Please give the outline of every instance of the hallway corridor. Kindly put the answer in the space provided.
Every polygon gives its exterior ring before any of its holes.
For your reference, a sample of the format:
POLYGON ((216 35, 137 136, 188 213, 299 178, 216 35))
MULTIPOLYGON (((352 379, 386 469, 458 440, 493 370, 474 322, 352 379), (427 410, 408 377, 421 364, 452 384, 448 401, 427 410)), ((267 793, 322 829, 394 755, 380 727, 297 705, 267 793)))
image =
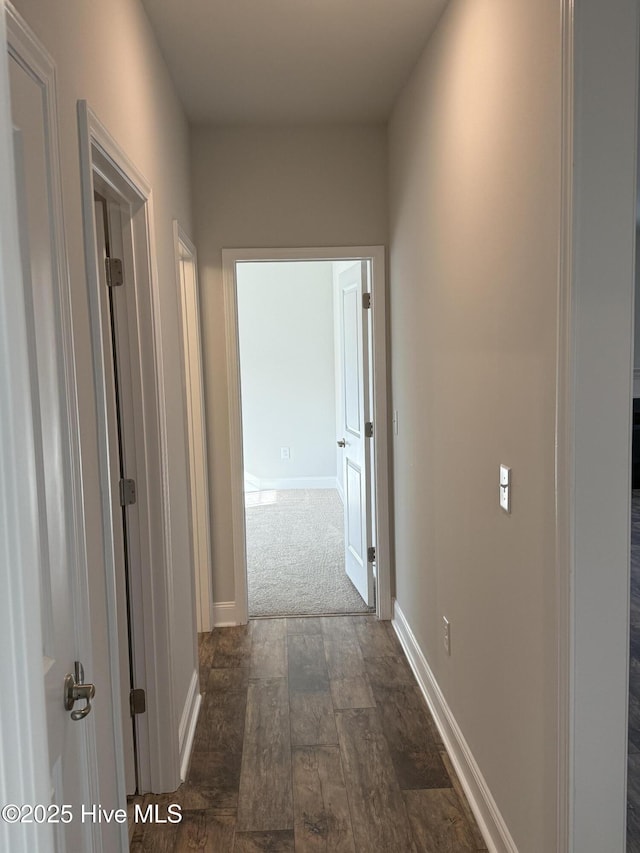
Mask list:
POLYGON ((445 853, 486 850, 436 729, 390 623, 379 622, 372 616, 255 620, 247 626, 221 629, 200 637, 201 688, 204 692, 188 780, 175 794, 143 798, 143 803, 181 804, 184 819, 180 825, 136 826, 130 847, 134 853, 177 853, 182 851, 304 853, 321 850, 330 853, 445 853))

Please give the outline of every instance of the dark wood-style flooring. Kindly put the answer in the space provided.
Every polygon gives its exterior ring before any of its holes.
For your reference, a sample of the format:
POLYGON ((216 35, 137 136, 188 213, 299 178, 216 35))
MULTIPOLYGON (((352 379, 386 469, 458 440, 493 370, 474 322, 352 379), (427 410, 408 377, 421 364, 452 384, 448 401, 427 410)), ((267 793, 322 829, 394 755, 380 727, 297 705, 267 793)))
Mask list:
POLYGON ((421 693, 391 626, 370 616, 255 620, 244 627, 218 629, 200 638, 201 689, 204 694, 187 782, 174 794, 143 797, 143 803, 180 803, 184 817, 180 825, 135 825, 130 850, 169 853, 176 851, 305 853, 465 853, 486 848, 421 693))

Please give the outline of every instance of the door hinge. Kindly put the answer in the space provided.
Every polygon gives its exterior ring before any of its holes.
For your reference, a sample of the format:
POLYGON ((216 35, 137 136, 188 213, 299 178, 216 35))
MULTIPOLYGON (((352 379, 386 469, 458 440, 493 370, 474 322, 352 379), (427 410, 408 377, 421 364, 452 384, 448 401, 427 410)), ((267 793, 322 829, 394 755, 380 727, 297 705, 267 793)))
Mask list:
POLYGON ((362 300, 363 308, 366 309, 370 309, 371 307, 371 296, 370 292, 363 292, 362 296, 362 300))
POLYGON ((119 482, 120 504, 123 507, 137 503, 136 502, 136 484, 134 479, 121 479, 119 482))
POLYGON ((146 709, 146 700, 145 689, 140 688, 130 690, 130 708, 132 716, 139 714, 145 713, 146 709))
POLYGON ((122 260, 117 258, 109 258, 108 256, 105 260, 106 282, 108 287, 114 287, 123 285, 123 267, 122 260))
POLYGON ((370 546, 367 550, 367 558, 369 563, 374 563, 376 559, 376 551, 375 546, 370 546))
POLYGON ((368 438, 372 438, 374 433, 373 422, 370 421, 365 423, 365 437, 368 438))

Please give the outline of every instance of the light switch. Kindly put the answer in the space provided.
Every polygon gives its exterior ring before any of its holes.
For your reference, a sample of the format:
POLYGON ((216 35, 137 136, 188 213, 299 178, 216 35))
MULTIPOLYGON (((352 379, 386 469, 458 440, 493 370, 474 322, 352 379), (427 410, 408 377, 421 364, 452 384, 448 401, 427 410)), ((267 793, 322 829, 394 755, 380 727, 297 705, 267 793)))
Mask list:
POLYGON ((501 464, 500 467, 499 490, 499 495, 500 507, 506 512, 510 514, 511 510, 510 489, 511 485, 511 468, 501 464))
POLYGON ((394 410, 393 413, 392 423, 393 429, 393 434, 397 436, 398 434, 398 410, 394 410))
POLYGON ((288 447, 282 447, 280 448, 281 460, 289 460, 290 458, 290 448, 288 447))

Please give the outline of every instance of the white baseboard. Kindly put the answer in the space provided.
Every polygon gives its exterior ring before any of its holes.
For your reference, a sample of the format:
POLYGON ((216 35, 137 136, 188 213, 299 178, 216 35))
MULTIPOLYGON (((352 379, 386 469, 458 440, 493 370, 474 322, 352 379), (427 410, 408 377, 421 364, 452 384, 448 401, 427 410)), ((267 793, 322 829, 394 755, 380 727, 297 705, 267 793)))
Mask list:
POLYGON ((194 670, 183 710, 179 727, 180 778, 184 782, 187 776, 188 768, 201 701, 201 695, 199 691, 199 678, 198 671, 194 670))
POLYGON ((490 853, 519 853, 487 784, 458 724, 398 603, 394 600, 394 617, 392 623, 419 684, 459 778, 486 844, 490 853))
POLYGON ((272 479, 260 478, 245 472, 245 483, 253 489, 260 491, 271 490, 319 489, 338 489, 336 477, 313 477, 279 478, 272 479))
POLYGON ((235 601, 219 602, 213 604, 213 627, 228 627, 238 625, 237 610, 235 601))

